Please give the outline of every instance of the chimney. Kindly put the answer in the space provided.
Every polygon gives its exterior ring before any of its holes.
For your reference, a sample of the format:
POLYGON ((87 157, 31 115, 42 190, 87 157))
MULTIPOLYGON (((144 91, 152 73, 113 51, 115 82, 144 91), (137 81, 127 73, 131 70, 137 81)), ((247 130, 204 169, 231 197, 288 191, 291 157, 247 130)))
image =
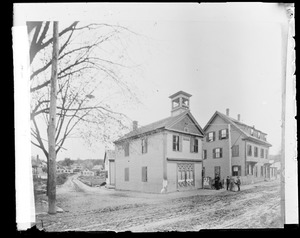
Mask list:
POLYGON ((133 121, 133 131, 137 130, 138 126, 138 121, 133 121))
POLYGON ((226 111, 226 116, 230 117, 229 116, 229 108, 227 108, 226 111))
POLYGON ((240 116, 242 115, 238 114, 237 117, 238 121, 240 121, 240 116))

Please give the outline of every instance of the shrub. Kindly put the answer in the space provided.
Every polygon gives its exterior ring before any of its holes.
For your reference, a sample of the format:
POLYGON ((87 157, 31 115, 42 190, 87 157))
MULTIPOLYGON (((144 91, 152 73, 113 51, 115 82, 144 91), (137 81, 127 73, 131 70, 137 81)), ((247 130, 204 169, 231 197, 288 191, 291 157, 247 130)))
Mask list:
POLYGON ((67 177, 67 174, 63 174, 65 173, 61 174, 58 174, 57 176, 56 183, 57 185, 61 185, 64 184, 67 179, 68 175, 67 177))

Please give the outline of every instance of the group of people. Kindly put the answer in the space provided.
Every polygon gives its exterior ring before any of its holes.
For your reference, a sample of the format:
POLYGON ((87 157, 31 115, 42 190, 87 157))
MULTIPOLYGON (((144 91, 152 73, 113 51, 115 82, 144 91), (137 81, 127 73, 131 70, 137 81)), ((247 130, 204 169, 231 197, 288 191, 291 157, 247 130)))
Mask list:
MULTIPOLYGON (((230 183, 232 183, 236 184, 238 189, 238 191, 240 191, 240 187, 241 183, 240 178, 241 177, 237 176, 236 180, 232 180, 229 176, 227 176, 226 181, 226 189, 228 190, 232 190, 232 185, 234 185, 230 183)), ((216 190, 218 190, 224 187, 223 186, 223 185, 220 179, 219 175, 218 174, 215 178, 215 183, 214 185, 216 190)))

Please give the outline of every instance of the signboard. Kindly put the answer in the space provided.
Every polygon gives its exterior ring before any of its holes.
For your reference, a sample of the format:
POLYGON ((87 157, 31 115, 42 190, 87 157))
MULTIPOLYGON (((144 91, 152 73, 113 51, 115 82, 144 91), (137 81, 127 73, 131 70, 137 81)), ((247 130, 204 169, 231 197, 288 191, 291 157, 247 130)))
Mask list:
POLYGON ((203 188, 211 188, 211 182, 210 177, 204 177, 203 180, 203 188))

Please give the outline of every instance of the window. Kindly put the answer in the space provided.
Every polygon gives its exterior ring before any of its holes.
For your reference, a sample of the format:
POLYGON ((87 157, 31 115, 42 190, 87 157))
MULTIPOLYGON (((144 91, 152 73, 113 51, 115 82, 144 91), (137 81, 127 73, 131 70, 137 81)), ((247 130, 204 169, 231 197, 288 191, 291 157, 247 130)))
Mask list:
POLYGON ((129 156, 129 142, 127 142, 126 141, 124 150, 125 152, 125 156, 129 156))
POLYGON ((239 155, 239 145, 233 145, 232 148, 232 157, 238 157, 239 155))
POLYGON ((247 154, 248 156, 252 156, 252 146, 251 145, 247 145, 247 154))
POLYGON ((263 177, 263 166, 261 166, 261 177, 263 177))
POLYGON ((219 131, 219 140, 226 139, 228 138, 228 129, 223 129, 219 131))
POLYGON ((143 138, 142 141, 142 154, 148 153, 147 152, 148 139, 147 138, 143 138))
POLYGON ((263 158, 264 158, 264 149, 261 149, 261 152, 260 157, 263 158))
POLYGON ((252 175, 253 173, 253 166, 249 163, 248 163, 246 168, 247 170, 247 175, 252 175))
POLYGON ((266 148, 265 157, 267 160, 268 158, 268 150, 266 148))
POLYGON ((189 100, 185 98, 182 98, 182 106, 187 107, 189 107, 189 100))
POLYGON ((213 150, 213 158, 222 158, 222 148, 216 148, 214 149, 213 150))
POLYGON ((179 102, 180 98, 178 98, 172 101, 172 108, 175 108, 179 106, 179 102))
POLYGON ((210 142, 215 141, 215 132, 209 132, 207 136, 207 142, 210 142))
POLYGON ((203 150, 202 158, 205 159, 207 159, 207 150, 203 150))
POLYGON ((254 134, 254 129, 252 128, 251 127, 250 132, 251 136, 255 135, 254 134))
POLYGON ((197 138, 193 138, 193 136, 190 140, 190 151, 196 153, 198 153, 198 139, 197 138))
POLYGON ((241 166, 232 166, 232 176, 241 176, 241 166))
POLYGON ((261 134, 262 133, 258 132, 257 135, 257 136, 260 140, 261 137, 261 134))
POLYGON ((255 145, 254 150, 254 157, 258 157, 258 149, 255 145))
POLYGON ((147 167, 142 167, 142 182, 147 182, 147 167))
POLYGON ((179 136, 175 135, 173 135, 173 151, 179 151, 179 136))
POLYGON ((125 181, 129 181, 129 168, 125 168, 125 181))

